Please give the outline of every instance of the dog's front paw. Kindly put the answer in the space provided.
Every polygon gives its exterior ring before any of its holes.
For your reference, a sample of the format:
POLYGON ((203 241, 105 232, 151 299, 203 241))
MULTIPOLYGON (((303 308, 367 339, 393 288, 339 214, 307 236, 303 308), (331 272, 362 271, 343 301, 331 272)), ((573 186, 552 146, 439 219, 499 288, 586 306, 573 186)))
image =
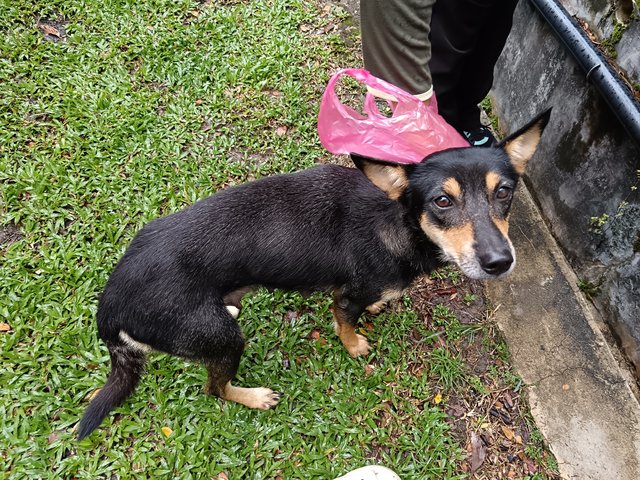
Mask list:
POLYGON ((355 334, 350 340, 349 344, 345 344, 346 349, 351 356, 355 358, 356 357, 368 355, 370 351, 370 346, 368 340, 363 336, 359 334, 355 334))

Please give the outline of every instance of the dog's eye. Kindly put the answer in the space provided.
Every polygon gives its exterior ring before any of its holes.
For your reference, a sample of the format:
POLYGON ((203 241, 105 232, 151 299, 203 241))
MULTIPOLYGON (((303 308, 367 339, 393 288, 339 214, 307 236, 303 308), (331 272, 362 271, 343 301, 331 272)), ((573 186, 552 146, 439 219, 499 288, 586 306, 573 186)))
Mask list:
POLYGON ((449 197, 442 195, 444 196, 437 197, 434 201, 435 205, 439 207, 440 208, 447 208, 452 206, 453 204, 449 197))
POLYGON ((500 187, 496 192, 496 197, 497 199, 502 200, 509 198, 511 194, 511 189, 507 187, 500 187))

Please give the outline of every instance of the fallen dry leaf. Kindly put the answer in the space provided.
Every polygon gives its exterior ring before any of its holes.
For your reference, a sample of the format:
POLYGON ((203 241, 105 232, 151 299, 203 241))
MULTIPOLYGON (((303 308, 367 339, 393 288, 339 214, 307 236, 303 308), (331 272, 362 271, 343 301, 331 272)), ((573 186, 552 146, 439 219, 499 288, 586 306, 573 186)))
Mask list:
POLYGON ((60 37, 60 31, 56 28, 50 25, 44 24, 37 25, 43 33, 49 35, 57 37, 60 37))
POLYGON ((7 332, 11 330, 11 326, 7 323, 3 322, 1 323, 0 324, 0 332, 7 332))
POLYGON ((509 409, 513 408, 514 402, 513 404, 513 400, 509 392, 505 392, 503 396, 503 398, 505 401, 505 402, 509 408, 509 409))
POLYGON ((567 384, 563 384, 562 387, 563 390, 566 391, 570 389, 570 386, 567 384))
POLYGON ((280 136, 284 136, 287 132, 288 131, 288 127, 286 126, 281 126, 276 129, 276 135, 280 136))
POLYGON ((267 89, 263 89, 263 93, 264 92, 268 95, 274 97, 282 97, 283 95, 283 93, 277 90, 269 88, 265 88, 267 89))
POLYGON ((97 389, 91 392, 85 397, 85 401, 92 401, 97 395, 101 390, 101 388, 97 388, 97 389))
POLYGON ((228 480, 228 477, 225 472, 220 472, 216 478, 218 480, 228 480))
POLYGON ((539 467, 535 464, 535 462, 530 459, 527 458, 524 462, 528 471, 527 473, 531 474, 535 474, 539 471, 539 467))
POLYGON ((502 431, 505 436, 508 440, 513 440, 515 436, 514 431, 509 428, 505 426, 501 426, 502 431))
POLYGON ((365 374, 366 375, 368 376, 372 374, 375 368, 373 365, 369 364, 368 364, 364 366, 365 374))
POLYGON ((316 340, 320 339, 320 331, 316 329, 314 329, 310 334, 310 338, 314 340, 316 340))
POLYGON ((471 459, 471 473, 475 472, 482 464, 486 456, 486 447, 484 443, 480 437, 476 433, 472 431, 470 437, 471 459))

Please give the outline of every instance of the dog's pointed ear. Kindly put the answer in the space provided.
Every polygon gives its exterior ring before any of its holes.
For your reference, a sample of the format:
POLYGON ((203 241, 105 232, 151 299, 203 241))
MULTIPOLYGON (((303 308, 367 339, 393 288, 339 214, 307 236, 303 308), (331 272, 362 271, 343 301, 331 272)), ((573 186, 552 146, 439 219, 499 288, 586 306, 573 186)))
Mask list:
POLYGON ((351 153, 350 155, 353 162, 373 184, 386 193, 389 198, 393 200, 398 200, 408 185, 408 170, 407 165, 392 163, 351 153))
POLYGON ((505 138, 499 145, 507 154, 516 172, 520 175, 524 173, 527 164, 533 155, 539 143, 543 131, 548 123, 551 112, 551 108, 549 108, 522 128, 505 138))

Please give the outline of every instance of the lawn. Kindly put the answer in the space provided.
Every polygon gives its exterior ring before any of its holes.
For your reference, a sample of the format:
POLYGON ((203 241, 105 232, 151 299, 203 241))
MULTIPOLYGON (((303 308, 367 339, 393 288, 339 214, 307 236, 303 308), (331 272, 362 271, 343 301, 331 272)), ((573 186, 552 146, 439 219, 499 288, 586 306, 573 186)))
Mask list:
POLYGON ((414 293, 377 317, 367 317, 362 329, 374 347, 369 358, 351 359, 334 335, 328 296, 261 291, 247 298, 239 321, 248 340, 236 385, 268 386, 285 394, 273 411, 255 411, 203 395, 204 368, 159 354, 152 356, 139 389, 87 439, 77 443, 73 430, 93 392, 103 384, 110 367, 107 351, 98 338, 94 319, 97 300, 109 274, 136 231, 150 219, 173 212, 222 188, 278 172, 287 172, 334 160, 319 144, 316 133, 317 108, 326 80, 339 67, 359 65, 357 42, 345 11, 331 3, 288 0, 225 1, 151 0, 100 2, 96 0, 0 0, 0 366, 0 478, 107 478, 330 479, 367 463, 382 463, 395 469, 404 479, 466 479, 478 449, 468 432, 479 431, 498 468, 522 464, 527 478, 547 478, 550 460, 528 419, 517 379, 508 369, 506 350, 488 319, 478 286, 465 284, 452 269, 438 273, 422 285, 438 293, 429 301, 414 293), (500 432, 506 421, 489 413, 496 406, 510 411, 511 426, 500 432), (480 373, 468 359, 469 350, 489 361, 480 373), (474 308, 472 316, 457 312, 454 306, 474 308))

